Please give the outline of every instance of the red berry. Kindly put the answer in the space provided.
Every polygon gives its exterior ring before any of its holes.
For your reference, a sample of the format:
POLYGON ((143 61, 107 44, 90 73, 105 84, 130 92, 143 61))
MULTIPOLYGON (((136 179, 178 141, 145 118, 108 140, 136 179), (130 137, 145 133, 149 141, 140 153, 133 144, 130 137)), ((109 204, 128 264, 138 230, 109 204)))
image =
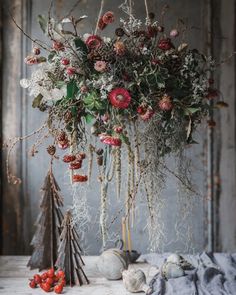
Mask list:
POLYGON ((61 64, 64 65, 68 65, 70 63, 69 59, 65 58, 62 58, 61 60, 61 64))
POLYGON ((60 278, 65 278, 65 272, 63 270, 59 269, 57 273, 57 277, 60 278))
POLYGON ((75 68, 71 67, 68 67, 66 70, 67 74, 70 75, 74 75, 76 71, 75 68))
POLYGON ((37 275, 33 275, 35 276, 33 277, 36 284, 40 284, 42 281, 41 276, 39 274, 35 274, 37 275))
POLYGON ((45 280, 49 277, 48 276, 47 272, 44 272, 41 276, 42 281, 43 280, 45 280))
POLYGON ((34 288, 36 288, 37 285, 35 281, 34 280, 30 280, 29 287, 34 288))
POLYGON ((52 285, 54 282, 54 278, 48 277, 50 278, 47 278, 45 283, 52 285))
POLYGON ((58 294, 61 294, 63 290, 63 285, 61 284, 59 284, 54 287, 54 292, 58 294))
POLYGON ((41 283, 41 288, 46 292, 50 292, 51 290, 51 285, 47 283, 43 283, 42 285, 41 283))
POLYGON ((55 49, 57 51, 63 51, 65 49, 63 43, 55 41, 53 43, 53 49, 55 49))
POLYGON ((65 278, 64 278, 60 280, 60 284, 63 284, 61 285, 66 286, 66 282, 65 278))
POLYGON ((58 282, 59 280, 58 276, 56 274, 53 279, 55 281, 53 282, 58 282))
POLYGON ((52 268, 48 270, 47 273, 47 274, 49 278, 53 278, 55 274, 54 271, 54 269, 52 268))

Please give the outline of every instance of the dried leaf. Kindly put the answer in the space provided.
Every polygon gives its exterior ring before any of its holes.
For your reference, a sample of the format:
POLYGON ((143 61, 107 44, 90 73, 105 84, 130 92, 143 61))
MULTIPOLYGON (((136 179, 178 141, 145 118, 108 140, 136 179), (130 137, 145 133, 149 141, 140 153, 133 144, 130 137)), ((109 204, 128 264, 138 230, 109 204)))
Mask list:
POLYGON ((187 141, 189 139, 192 131, 192 121, 190 117, 188 126, 187 131, 187 141))

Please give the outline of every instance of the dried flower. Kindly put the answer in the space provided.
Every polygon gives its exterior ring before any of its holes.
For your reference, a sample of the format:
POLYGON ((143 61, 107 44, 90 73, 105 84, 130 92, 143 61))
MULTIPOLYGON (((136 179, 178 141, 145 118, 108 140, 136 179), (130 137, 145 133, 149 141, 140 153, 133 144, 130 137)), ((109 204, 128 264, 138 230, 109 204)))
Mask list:
POLYGON ((85 175, 75 174, 74 176, 73 174, 72 180, 73 178, 73 182, 86 182, 88 179, 87 175, 85 175))
POLYGON ((125 33, 126 32, 122 29, 124 28, 118 28, 115 30, 115 34, 119 37, 122 37, 125 33))
POLYGON ((169 95, 165 94, 159 102, 159 108, 164 111, 168 111, 172 110, 173 106, 173 104, 171 100, 171 97, 169 95))
POLYGON ((172 37, 176 37, 179 36, 179 31, 176 29, 172 29, 170 32, 170 36, 172 37))
POLYGON ((207 96, 205 97, 210 100, 215 98, 218 97, 219 93, 220 92, 216 89, 209 89, 208 92, 207 96))
POLYGON ((155 14, 153 12, 149 12, 148 16, 149 18, 149 19, 153 20, 155 18, 155 14))
POLYGON ((220 101, 216 103, 216 107, 219 108, 227 108, 229 106, 228 103, 227 103, 223 101, 220 101))
POLYGON ((164 32, 164 27, 162 26, 158 26, 157 28, 158 32, 164 32))
POLYGON ((63 43, 58 41, 54 41, 53 44, 53 49, 57 51, 64 51, 65 48, 63 43))
POLYGON ((116 53, 116 54, 121 56, 125 54, 125 50, 126 50, 124 43, 121 41, 117 41, 114 45, 114 50, 116 53))
POLYGON ((99 36, 95 35, 92 35, 88 37, 86 41, 86 45, 91 49, 98 49, 100 46, 101 48, 102 40, 99 36))
POLYGON ((131 97, 129 92, 126 89, 122 88, 115 88, 117 89, 113 89, 108 95, 108 99, 109 98, 111 104, 115 107, 121 109, 127 109, 129 106, 131 101, 131 97))
POLYGON ((209 120, 207 121, 209 128, 214 128, 216 126, 216 122, 213 120, 209 120))
POLYGON ((104 61, 96 61, 95 65, 94 66, 95 70, 99 72, 103 72, 106 71, 107 63, 104 61))
POLYGON ((80 92, 83 93, 87 93, 88 91, 88 87, 86 85, 82 85, 80 88, 80 92))
POLYGON ((113 146, 117 146, 117 147, 121 146, 122 142, 121 142, 120 138, 114 137, 107 135, 102 135, 104 136, 100 136, 101 143, 102 141, 105 144, 113 146))
POLYGON ((99 19, 98 26, 98 28, 101 30, 106 29, 104 28, 108 25, 106 24, 105 24, 102 17, 99 19))
POLYGON ((148 109, 147 107, 147 109, 144 113, 140 114, 140 118, 144 121, 149 121, 147 120, 151 119, 155 112, 154 111, 150 106, 148 109))
POLYGON ((103 22, 107 25, 108 24, 110 24, 114 22, 114 13, 110 11, 109 11, 105 13, 102 18, 103 22))
POLYGON ((73 162, 69 164, 69 169, 73 170, 77 170, 81 168, 82 166, 82 161, 80 160, 73 162))
POLYGON ((70 76, 75 74, 76 73, 76 69, 72 67, 68 67, 66 70, 66 73, 70 76))
POLYGON ((161 39, 158 44, 158 48, 165 51, 174 48, 174 46, 169 38, 165 38, 167 39, 161 39))
POLYGON ((114 126, 113 130, 117 133, 119 134, 122 133, 123 129, 122 126, 114 126))
POLYGON ((33 54, 38 55, 40 55, 41 51, 40 48, 36 47, 32 47, 34 48, 32 50, 33 54))
POLYGON ((31 65, 38 64, 38 62, 39 62, 37 57, 35 56, 27 56, 24 61, 27 65, 31 65))
POLYGON ((68 58, 62 58, 61 60, 61 64, 66 66, 67 65, 71 62, 70 61, 68 58))
POLYGON ((63 162, 68 163, 73 162, 76 158, 76 156, 71 154, 67 154, 69 155, 64 155, 63 160, 63 162))
POLYGON ((50 145, 47 147, 47 151, 49 155, 53 156, 54 155, 56 151, 56 147, 54 145, 50 145))

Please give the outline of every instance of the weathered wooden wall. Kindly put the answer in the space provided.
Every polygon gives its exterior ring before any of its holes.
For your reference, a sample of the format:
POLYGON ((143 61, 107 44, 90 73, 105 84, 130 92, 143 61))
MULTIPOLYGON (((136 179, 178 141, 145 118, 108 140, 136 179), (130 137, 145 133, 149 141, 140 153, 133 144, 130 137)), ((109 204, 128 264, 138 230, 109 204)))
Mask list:
MULTIPOLYGON (((43 38, 36 24, 36 18, 38 14, 47 14, 49 0, 4 0, 5 9, 2 17, 3 27, 3 46, 2 105, 3 139, 26 134, 39 127, 43 119, 43 115, 31 109, 31 100, 19 86, 19 81, 28 71, 23 63, 23 58, 30 50, 32 45, 20 32, 12 22, 8 14, 8 7, 20 26, 35 37, 43 38)), ((32 159, 28 158, 27 151, 32 143, 18 144, 11 159, 11 169, 24 180, 21 186, 12 186, 7 184, 5 172, 3 174, 1 204, 2 217, 1 228, 3 235, 1 252, 5 254, 28 254, 30 250, 29 243, 34 231, 33 223, 37 215, 40 195, 39 190, 47 169, 47 160, 43 151, 36 157, 32 159)), ((215 233, 218 233, 215 240, 219 250, 236 250, 236 224, 235 211, 236 207, 235 188, 235 72, 234 58, 222 66, 217 77, 220 88, 230 106, 229 110, 221 115, 216 114, 219 124, 215 133, 215 149, 217 153, 215 157, 215 172, 221 168, 221 173, 216 175, 217 182, 221 177, 221 194, 216 194, 215 211, 215 233)), ((177 18, 187 18, 190 27, 194 27, 188 35, 191 46, 206 50, 211 47, 217 59, 222 59, 235 50, 235 0, 227 0, 227 7, 222 0, 209 0, 205 1, 183 0, 177 1, 149 0, 150 10, 158 14, 162 6, 167 2, 171 7, 167 22, 175 25, 177 18), (207 44, 207 34, 214 28, 213 44, 207 44), (209 21, 209 15, 209 6, 212 13, 209 21), (209 26, 212 21, 213 27, 209 26)), ((195 243, 195 251, 202 251, 206 245, 205 229, 207 225, 205 219, 206 199, 202 199, 196 201, 191 217, 193 225, 193 236, 195 243)), ((202 159, 206 129, 203 129, 199 136, 202 144, 194 149, 193 155, 195 170, 194 177, 200 192, 206 192, 204 166, 202 159)), ((167 236, 170 241, 173 234, 174 214, 175 208, 173 202, 176 192, 173 181, 171 179, 168 184, 169 188, 166 192, 167 208, 164 212, 167 236)), ((94 28, 100 1, 84 0, 77 11, 79 15, 88 14, 89 18, 81 29, 84 33, 94 28)), ((138 228, 135 233, 134 244, 140 251, 147 251, 148 247, 147 235, 143 227, 146 217, 141 214, 142 209, 145 205, 141 203, 138 224, 138 228)), ((90 254, 98 253, 101 245, 98 236, 98 225, 91 224, 91 229, 87 236, 90 254)), ((90 190, 88 201, 94 216, 98 216, 99 199, 96 181, 93 181, 94 187, 90 190)), ((66 206, 71 204, 71 196, 70 191, 65 183, 65 178, 61 171, 62 165, 56 165, 56 174, 63 189, 66 206)), ((61 16, 76 2, 71 0, 66 1, 58 0, 55 5, 54 14, 61 16)), ((145 9, 142 1, 134 1, 138 17, 144 17, 145 9)), ((117 7, 122 1, 105 1, 107 9, 114 10, 119 14, 117 7)), ((165 250, 181 250, 181 244, 170 244, 165 250)), ((119 231, 121 226, 117 222, 114 226, 114 230, 119 231)), ((111 204, 111 213, 117 212, 115 205, 111 204)), ((3 164, 2 171, 6 172, 3 164)))

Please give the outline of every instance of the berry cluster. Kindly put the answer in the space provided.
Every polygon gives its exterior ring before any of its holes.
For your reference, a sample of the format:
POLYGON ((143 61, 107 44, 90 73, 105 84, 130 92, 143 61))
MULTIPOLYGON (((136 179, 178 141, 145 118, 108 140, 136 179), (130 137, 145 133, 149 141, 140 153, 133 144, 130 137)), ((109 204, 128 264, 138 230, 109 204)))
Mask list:
POLYGON ((38 287, 39 286, 42 290, 46 292, 50 292, 54 291, 57 294, 61 294, 63 290, 63 287, 66 285, 65 274, 63 270, 58 270, 56 273, 53 268, 52 268, 47 271, 41 274, 35 274, 33 277, 33 279, 30 279, 29 287, 34 288, 38 287))
MULTIPOLYGON (((82 167, 83 161, 86 157, 86 154, 83 152, 79 152, 79 153, 75 155, 73 154, 66 154, 63 158, 63 162, 70 164, 68 165, 69 169, 74 171, 79 169, 82 167)), ((87 175, 75 174, 73 174, 73 182, 86 182, 88 179, 87 175)))

